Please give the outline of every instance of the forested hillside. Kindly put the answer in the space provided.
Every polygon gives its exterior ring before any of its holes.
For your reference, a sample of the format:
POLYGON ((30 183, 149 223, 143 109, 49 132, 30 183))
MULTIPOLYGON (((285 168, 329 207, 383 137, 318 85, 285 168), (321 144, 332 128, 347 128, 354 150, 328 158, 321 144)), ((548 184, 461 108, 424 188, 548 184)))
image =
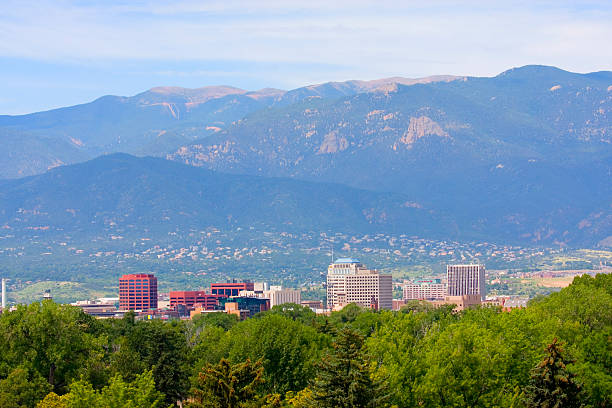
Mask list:
POLYGON ((74 307, 47 302, 22 306, 0 317, 0 406, 5 408, 32 407, 165 407, 181 401, 188 407, 494 407, 580 407, 609 407, 612 393, 612 275, 577 277, 571 286, 547 297, 534 299, 526 309, 504 312, 495 308, 480 308, 454 314, 449 307, 434 309, 420 302, 408 304, 399 312, 372 312, 351 305, 328 316, 317 316, 308 309, 295 305, 281 305, 242 323, 223 313, 206 314, 191 321, 135 321, 132 314, 120 320, 95 320, 74 307))

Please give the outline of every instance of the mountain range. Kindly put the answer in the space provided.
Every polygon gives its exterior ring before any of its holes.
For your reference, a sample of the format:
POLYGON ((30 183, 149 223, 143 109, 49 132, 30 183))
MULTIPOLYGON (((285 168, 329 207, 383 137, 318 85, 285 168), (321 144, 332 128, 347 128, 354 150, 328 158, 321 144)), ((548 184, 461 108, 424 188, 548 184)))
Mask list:
POLYGON ((39 173, 58 165, 74 163, 106 153, 121 152, 140 155, 162 156, 180 146, 211 135, 224 129, 248 115, 266 108, 285 106, 307 98, 335 98, 388 87, 398 83, 410 84, 453 80, 449 75, 417 79, 393 78, 371 81, 352 81, 314 85, 287 91, 269 88, 251 92, 230 86, 211 86, 195 89, 175 87, 157 87, 131 97, 105 96, 86 104, 17 116, 0 115, 0 137, 6 147, 0 155, 0 178, 15 178, 39 173))
POLYGON ((152 157, 141 158, 117 152, 78 164, 57 167, 43 174, 17 179, 0 181, 0 225, 6 230, 18 233, 30 230, 46 232, 98 234, 111 231, 115 233, 153 231, 169 231, 212 228, 229 229, 254 227, 259 229, 297 232, 335 230, 363 233, 379 229, 389 232, 438 234, 442 230, 444 216, 428 209, 415 207, 404 195, 372 192, 335 184, 309 182, 292 179, 226 174, 152 157))
MULTIPOLYGON (((247 200, 261 217, 282 182, 291 184, 292 198, 322 182, 322 191, 309 190, 320 200, 343 197, 329 193, 342 190, 356 205, 350 212, 331 205, 318 221, 314 202, 300 200, 306 207, 290 207, 300 226, 373 229, 397 228, 432 234, 534 244, 612 246, 612 71, 578 74, 543 65, 514 68, 492 78, 440 76, 419 79, 391 78, 373 81, 331 82, 288 91, 267 89, 251 92, 227 86, 193 89, 158 87, 132 97, 106 96, 88 104, 19 116, 0 116, 0 140, 6 148, 0 153, 0 177, 13 178, 38 174, 57 166, 84 161, 106 153, 123 152, 138 156, 151 155, 209 170, 213 173, 193 173, 189 166, 167 168, 159 162, 151 167, 167 169, 178 181, 185 176, 193 186, 199 176, 246 187, 223 192, 230 200, 207 213, 203 208, 194 219, 198 222, 228 217, 221 209, 236 201, 247 200), (362 215, 367 208, 376 208, 375 214, 385 214, 394 222, 373 223, 362 215), (256 176, 256 182, 226 178, 256 176), (263 188, 263 179, 276 187, 263 188), (251 183, 264 190, 246 189, 251 183)), ((32 209, 32 203, 52 203, 51 190, 45 197, 19 183, 54 183, 44 177, 85 169, 71 166, 32 178, 3 182, 2 188, 23 201, 2 198, 4 222, 11 222, 16 207, 32 209)), ((116 184, 127 191, 106 183, 105 187, 137 209, 139 200, 158 200, 188 206, 209 208, 187 191, 166 191, 162 197, 152 197, 130 189, 118 179, 116 184)), ((111 177, 113 165, 138 160, 129 155, 96 160, 88 170, 111 177)), ((163 172, 153 171, 147 178, 163 180, 163 172)), ((76 178, 73 182, 85 186, 89 181, 76 178)), ((246 218, 244 223, 257 223, 256 218, 246 218)), ((106 212, 102 206, 89 215, 106 212)), ((109 202, 109 211, 120 211, 109 202)))

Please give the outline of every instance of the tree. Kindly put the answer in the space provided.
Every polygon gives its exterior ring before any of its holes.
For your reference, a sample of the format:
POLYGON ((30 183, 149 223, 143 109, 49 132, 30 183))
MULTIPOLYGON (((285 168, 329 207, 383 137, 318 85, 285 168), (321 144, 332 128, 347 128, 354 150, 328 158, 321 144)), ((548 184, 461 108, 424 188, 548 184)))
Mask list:
POLYGON ((440 330, 430 330, 417 347, 415 358, 418 362, 419 371, 414 381, 413 391, 417 404, 426 406, 439 407, 449 406, 471 408, 496 406, 500 407, 509 406, 519 379, 512 376, 517 364, 522 363, 513 357, 517 354, 502 332, 482 327, 484 322, 479 324, 463 319, 440 330))
POLYGON ((223 359, 217 364, 208 364, 199 374, 197 384, 192 391, 193 399, 189 406, 192 408, 237 408, 247 406, 258 400, 257 395, 257 389, 263 382, 263 367, 261 361, 257 361, 254 363, 247 359, 244 363, 232 364, 227 359, 223 359))
POLYGON ((104 404, 110 408, 118 407, 143 408, 153 408, 160 407, 164 399, 164 395, 156 389, 153 373, 149 370, 144 372, 136 377, 134 381, 130 383, 125 382, 120 376, 116 376, 111 379, 109 385, 101 390, 101 394, 104 404))
POLYGON ((419 300, 408 300, 405 304, 401 306, 400 311, 403 313, 407 313, 414 312, 412 313, 425 312, 430 312, 435 308, 432 304, 428 302, 419 300))
MULTIPOLYGON (((60 402, 65 402, 66 408, 124 408, 159 408, 164 398, 163 394, 156 390, 152 372, 146 371, 137 376, 133 382, 128 383, 119 375, 114 376, 110 381, 108 386, 104 387, 101 391, 96 391, 88 381, 84 380, 80 380, 73 383, 70 388, 71 392, 60 398, 60 402)), ((57 402, 57 399, 48 395, 49 403, 57 402)), ((60 404, 59 407, 64 408, 60 404)))
POLYGON ((119 349, 112 359, 114 372, 120 375, 129 381, 135 378, 143 370, 152 370, 157 389, 165 395, 167 404, 174 404, 178 400, 182 400, 187 395, 189 387, 189 351, 182 323, 168 323, 157 320, 151 321, 137 321, 132 327, 127 329, 126 335, 116 340, 115 346, 119 349))
POLYGON ((299 321, 307 325, 311 325, 315 322, 316 314, 310 308, 300 305, 293 303, 284 303, 286 304, 277 305, 272 308, 267 314, 278 314, 291 319, 295 321, 299 321))
POLYGON ((222 328, 226 331, 230 329, 239 322, 239 318, 235 315, 222 312, 218 312, 214 313, 206 313, 194 316, 192 323, 195 328, 201 328, 206 326, 213 327, 218 327, 222 328))
POLYGON ((527 407, 552 408, 577 408, 582 406, 582 393, 581 386, 576 382, 575 375, 567 369, 567 364, 574 362, 563 358, 563 351, 556 337, 552 343, 547 346, 547 356, 532 370, 531 382, 526 391, 526 403, 527 407))
POLYGON ((68 305, 59 305, 50 300, 24 306, 18 306, 17 310, 3 314, 0 318, 0 377, 8 375, 3 370, 20 366, 36 371, 52 385, 56 391, 62 391, 71 381, 79 376, 91 356, 100 352, 101 345, 97 336, 101 327, 94 318, 83 313, 80 308, 68 305))
POLYGON ((289 391, 298 391, 307 386, 309 380, 314 374, 314 362, 319 359, 321 351, 329 344, 327 337, 319 333, 313 328, 305 325, 299 321, 291 319, 275 313, 266 313, 259 318, 250 319, 241 323, 228 332, 230 345, 228 357, 231 362, 239 362, 249 359, 253 361, 261 360, 264 368, 265 391, 269 393, 278 393, 282 395, 289 391))
POLYGON ((318 365, 318 375, 311 385, 313 406, 328 408, 346 408, 379 407, 388 399, 381 381, 372 380, 364 348, 364 339, 360 334, 350 328, 344 328, 338 332, 337 338, 333 345, 333 353, 326 355, 318 365))
POLYGON ((67 395, 60 396, 53 392, 50 392, 45 398, 36 405, 36 408, 68 408, 67 401, 67 395))
POLYGON ((37 372, 32 372, 27 369, 19 367, 13 370, 6 379, 0 381, 0 407, 5 408, 11 408, 32 407, 49 392, 51 387, 45 379, 40 376, 37 372))

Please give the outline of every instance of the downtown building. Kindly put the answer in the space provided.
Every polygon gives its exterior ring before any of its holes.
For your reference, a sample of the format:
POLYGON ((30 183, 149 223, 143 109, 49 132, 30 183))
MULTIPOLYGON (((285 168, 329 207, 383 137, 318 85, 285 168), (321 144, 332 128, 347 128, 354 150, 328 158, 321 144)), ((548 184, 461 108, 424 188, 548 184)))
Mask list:
POLYGON ((280 286, 271 286, 269 290, 263 292, 264 297, 269 299, 271 308, 278 305, 290 303, 299 304, 301 303, 301 291, 293 289, 284 289, 280 286))
POLYGON ((451 296, 478 295, 483 301, 486 295, 485 274, 485 269, 484 265, 474 264, 465 264, 463 265, 447 265, 447 286, 448 284, 447 295, 451 296))
POLYGON ((169 294, 169 307, 175 308, 180 305, 182 305, 188 308, 192 308, 197 305, 201 306, 205 310, 214 310, 218 305, 218 301, 220 297, 226 297, 223 295, 215 295, 207 293, 204 291, 171 291, 169 294))
POLYGON ((235 296, 239 296, 241 291, 254 291, 255 287, 254 283, 247 281, 243 282, 239 282, 233 281, 234 282, 218 283, 211 283, 211 294, 216 295, 220 295, 228 297, 235 296))
POLYGON ((143 311, 148 310, 155 310, 158 306, 157 279, 153 274, 129 274, 122 276, 119 280, 119 300, 120 310, 139 310, 143 311))
POLYGON ((407 282, 403 285, 403 301, 412 300, 428 300, 443 299, 447 294, 447 285, 439 279, 423 279, 415 281, 407 282))
POLYGON ((346 258, 341 258, 329 265, 327 276, 327 307, 330 309, 339 309, 350 303, 354 303, 360 306, 378 309, 392 309, 392 276, 378 273, 378 271, 368 269, 356 259, 346 258))

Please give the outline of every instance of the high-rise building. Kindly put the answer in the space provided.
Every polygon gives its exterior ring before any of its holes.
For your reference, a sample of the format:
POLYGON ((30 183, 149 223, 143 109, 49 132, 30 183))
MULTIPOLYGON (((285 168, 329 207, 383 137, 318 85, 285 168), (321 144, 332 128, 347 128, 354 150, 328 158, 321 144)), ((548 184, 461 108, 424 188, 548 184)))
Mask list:
POLYGON ((211 293, 215 295, 235 296, 239 296, 240 291, 254 291, 254 282, 228 282, 226 283, 211 283, 211 293))
POLYGON ((464 265, 447 265, 447 274, 448 296, 478 295, 484 300, 486 295, 485 276, 485 269, 484 265, 474 264, 468 264, 464 265))
POLYGON ((347 304, 354 303, 363 307, 372 307, 380 309, 392 309, 392 276, 379 274, 376 270, 372 270, 368 269, 356 259, 346 258, 341 258, 329 265, 327 277, 327 306, 331 309, 341 307, 347 304))
POLYGON ((429 300, 436 299, 444 299, 447 293, 447 286, 439 279, 423 279, 404 283, 403 289, 403 300, 427 299, 429 300))
POLYGON ((119 302, 121 310, 150 310, 157 309, 158 294, 157 293, 157 280, 155 276, 151 274, 130 274, 121 276, 119 283, 119 302))

